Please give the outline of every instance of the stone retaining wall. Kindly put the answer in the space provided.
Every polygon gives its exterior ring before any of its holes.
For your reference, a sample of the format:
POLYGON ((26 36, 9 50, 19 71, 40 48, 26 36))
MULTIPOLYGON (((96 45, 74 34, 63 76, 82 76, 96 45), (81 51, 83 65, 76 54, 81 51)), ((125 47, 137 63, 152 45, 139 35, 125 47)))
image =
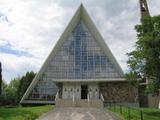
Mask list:
POLYGON ((104 97, 106 103, 107 102, 137 102, 138 100, 138 89, 136 88, 130 87, 128 84, 128 82, 110 82, 106 83, 101 83, 100 86, 100 90, 104 97))

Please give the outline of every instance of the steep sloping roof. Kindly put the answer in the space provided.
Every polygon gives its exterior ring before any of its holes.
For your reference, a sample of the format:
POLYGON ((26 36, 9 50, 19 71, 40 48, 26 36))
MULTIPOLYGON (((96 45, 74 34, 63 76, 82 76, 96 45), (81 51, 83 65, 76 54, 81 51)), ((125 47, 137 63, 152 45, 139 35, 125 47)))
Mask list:
POLYGON ((81 4, 71 20, 58 41, 53 49, 46 60, 37 74, 33 80, 31 84, 24 95, 21 101, 22 102, 29 94, 35 85, 43 74, 47 66, 48 66, 52 59, 56 54, 60 47, 69 36, 70 34, 74 29, 80 20, 84 20, 83 21, 87 27, 90 31, 92 35, 94 35, 95 38, 104 51, 105 53, 108 57, 112 63, 113 65, 119 73, 122 79, 123 75, 123 72, 121 68, 114 57, 110 50, 103 39, 93 22, 89 16, 86 10, 82 4, 81 4))

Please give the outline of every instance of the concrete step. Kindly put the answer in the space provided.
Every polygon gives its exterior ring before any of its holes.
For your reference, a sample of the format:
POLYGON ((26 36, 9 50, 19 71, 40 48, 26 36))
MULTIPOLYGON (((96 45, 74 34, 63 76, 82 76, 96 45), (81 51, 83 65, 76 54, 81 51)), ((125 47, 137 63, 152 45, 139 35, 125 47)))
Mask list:
POLYGON ((41 116, 38 120, 120 120, 122 119, 118 117, 113 114, 109 114, 111 113, 109 112, 105 109, 93 108, 72 107, 67 107, 63 108, 64 107, 60 108, 56 108, 41 116))
POLYGON ((99 100, 92 100, 88 101, 87 99, 81 100, 76 100, 73 102, 72 100, 62 99, 58 99, 56 102, 56 107, 88 107, 99 108, 103 108, 104 106, 102 101, 98 99, 99 100))

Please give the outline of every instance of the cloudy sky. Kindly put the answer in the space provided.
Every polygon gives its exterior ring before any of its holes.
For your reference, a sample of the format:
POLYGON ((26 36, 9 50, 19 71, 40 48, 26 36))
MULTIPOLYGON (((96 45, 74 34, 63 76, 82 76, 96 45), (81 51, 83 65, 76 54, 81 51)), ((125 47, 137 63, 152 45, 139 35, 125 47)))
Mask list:
MULTIPOLYGON (((24 75, 26 71, 30 71, 32 70, 36 72, 38 71, 55 44, 62 33, 78 7, 82 1, 87 10, 106 42, 116 58, 125 73, 128 69, 126 64, 127 58, 126 53, 134 49, 134 44, 136 40, 136 34, 134 28, 135 25, 139 23, 140 16, 138 0, 0 0, 0 61, 2 62, 3 72, 3 79, 8 82, 13 78, 19 76, 24 75)), ((160 0, 148 0, 149 7, 151 15, 155 15, 160 14, 160 0)))

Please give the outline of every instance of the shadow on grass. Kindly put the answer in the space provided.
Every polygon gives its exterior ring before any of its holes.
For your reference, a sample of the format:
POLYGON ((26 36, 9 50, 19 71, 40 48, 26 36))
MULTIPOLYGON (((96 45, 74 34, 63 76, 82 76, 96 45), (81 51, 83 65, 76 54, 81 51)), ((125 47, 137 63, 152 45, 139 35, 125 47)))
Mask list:
POLYGON ((145 112, 146 115, 155 116, 159 117, 160 119, 160 112, 145 112))
POLYGON ((21 119, 28 120, 33 120, 38 117, 38 115, 31 111, 23 109, 15 108, 9 109, 3 108, 5 109, 1 109, 0 112, 1 116, 0 114, 0 120, 2 119, 3 120, 3 119, 6 120, 19 119, 17 118, 21 119))

